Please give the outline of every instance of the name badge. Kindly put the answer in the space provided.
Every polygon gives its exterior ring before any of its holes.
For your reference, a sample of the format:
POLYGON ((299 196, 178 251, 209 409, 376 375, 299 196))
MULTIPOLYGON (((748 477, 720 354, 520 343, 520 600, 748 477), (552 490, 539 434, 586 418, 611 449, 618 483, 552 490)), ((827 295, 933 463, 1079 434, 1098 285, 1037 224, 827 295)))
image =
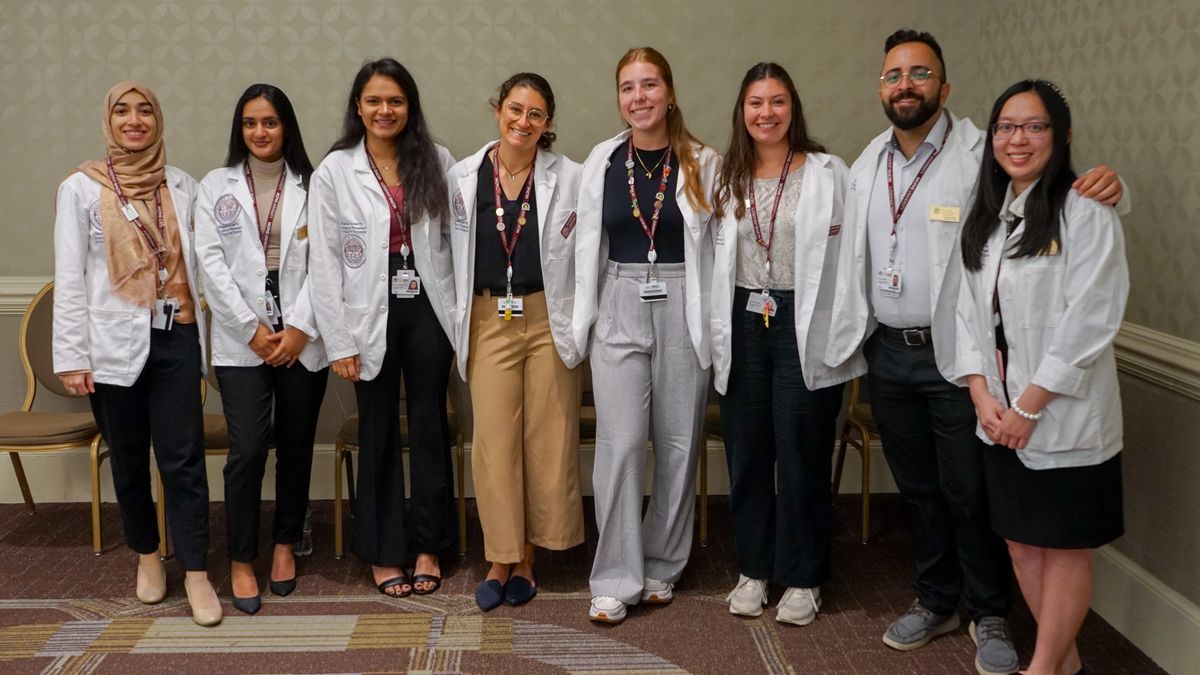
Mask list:
POLYGON ((949 222, 956 223, 960 221, 960 207, 940 205, 934 205, 930 207, 928 217, 930 221, 949 222))
POLYGON ((877 273, 876 286, 884 297, 898 297, 902 291, 902 273, 898 269, 891 267, 883 267, 877 273))
POLYGON ((266 314, 273 328, 278 331, 282 329, 283 325, 282 313, 276 302, 273 294, 267 291, 265 299, 266 309, 266 314))
POLYGON ((497 299, 497 305, 498 317, 508 321, 513 317, 523 317, 523 297, 501 297, 497 299))
POLYGON ((298 228, 296 232, 297 239, 302 240, 307 239, 308 235, 308 231, 307 224, 298 228))
POLYGON ((176 298, 156 299, 153 311, 151 324, 153 329, 168 331, 172 329, 175 314, 179 311, 179 302, 176 298))
POLYGON ((121 211, 128 221, 132 222, 138 219, 139 217, 138 213, 135 208, 131 203, 126 203, 121 207, 121 211))
POLYGON ((665 301, 668 297, 665 282, 655 280, 639 283, 639 297, 642 302, 652 302, 665 301))
POLYGON ((412 299, 420 294, 420 280, 414 270, 401 269, 396 271, 391 283, 391 291, 394 296, 400 299, 412 299))
POLYGON ((775 299, 765 292, 751 293, 746 306, 746 311, 759 315, 775 316, 777 311, 777 305, 775 299))

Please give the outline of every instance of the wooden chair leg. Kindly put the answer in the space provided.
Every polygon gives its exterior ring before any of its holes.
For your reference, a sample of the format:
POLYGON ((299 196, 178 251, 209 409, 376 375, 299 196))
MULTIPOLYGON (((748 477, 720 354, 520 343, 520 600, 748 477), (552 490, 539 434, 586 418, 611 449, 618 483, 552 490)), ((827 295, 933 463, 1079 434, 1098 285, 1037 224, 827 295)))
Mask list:
POLYGON ((340 438, 335 445, 333 474, 334 482, 334 524, 335 532, 334 553, 336 559, 341 559, 343 555, 343 533, 342 510, 342 485, 341 466, 344 447, 340 438))
POLYGON ((863 436, 863 446, 860 452, 862 467, 862 529, 861 540, 864 545, 868 543, 869 535, 870 496, 871 434, 867 431, 863 436))
POLYGON ((707 436, 702 434, 700 441, 699 481, 700 493, 700 547, 706 547, 708 542, 708 469, 707 436))
POLYGON ((165 506, 165 492, 161 473, 157 467, 154 468, 154 476, 157 493, 156 507, 159 533, 160 537, 159 553, 161 559, 165 560, 170 557, 170 549, 167 525, 167 520, 165 506))
POLYGON ((102 436, 97 435, 93 440, 90 446, 90 465, 92 500, 91 508, 92 530, 92 540, 94 555, 99 556, 102 552, 101 505, 100 464, 108 453, 100 453, 99 448, 102 436))
POLYGON ((835 470, 832 485, 832 502, 836 504, 841 482, 851 426, 850 422, 846 421, 843 425, 840 437, 840 444, 835 463, 835 470))
POLYGON ((457 488, 458 523, 459 537, 459 559, 465 559, 467 550, 466 506, 465 499, 465 441, 461 431, 456 435, 457 488))
POLYGON ((36 513, 36 506, 33 500, 26 476, 18 453, 10 450, 9 454, 14 470, 26 507, 31 515, 36 513))

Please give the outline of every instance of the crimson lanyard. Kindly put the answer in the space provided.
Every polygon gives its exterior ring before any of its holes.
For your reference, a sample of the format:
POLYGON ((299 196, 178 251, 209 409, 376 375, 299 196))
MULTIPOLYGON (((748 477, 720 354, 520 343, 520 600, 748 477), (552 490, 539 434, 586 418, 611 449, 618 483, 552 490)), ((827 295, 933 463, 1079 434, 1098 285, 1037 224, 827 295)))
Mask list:
POLYGON ((668 146, 663 162, 662 173, 658 188, 655 195, 654 209, 650 223, 648 225, 640 208, 635 186, 633 152, 634 148, 631 136, 628 143, 627 158, 625 165, 628 176, 628 181, 633 216, 638 219, 643 230, 649 239, 649 247, 646 260, 652 265, 656 262, 655 237, 668 183, 668 178, 671 172, 670 164, 672 156, 672 149, 668 146))
POLYGON ((255 186, 250 167, 248 161, 244 166, 245 177, 250 191, 256 224, 262 247, 265 253, 267 250, 274 220, 283 189, 286 176, 286 170, 282 171, 271 204, 267 217, 265 228, 258 222, 259 214, 256 196, 255 186))
POLYGON ((499 143, 492 147, 495 152, 493 166, 494 201, 495 205, 496 225, 502 246, 507 258, 506 276, 508 289, 507 295, 511 297, 511 282, 513 274, 512 257, 526 221, 526 216, 530 209, 530 199, 533 186, 534 171, 532 163, 525 183, 520 208, 516 221, 511 240, 507 236, 504 218, 505 212, 502 202, 502 192, 499 169, 499 143))
POLYGON ((401 254, 403 258, 402 268, 407 269, 408 256, 410 251, 411 233, 411 228, 405 217, 404 211, 397 203, 385 182, 370 153, 364 149, 371 169, 377 180, 390 209, 392 215, 396 218, 400 225, 401 254))
POLYGON ((940 145, 929 157, 924 163, 902 199, 898 209, 895 202, 895 194, 893 178, 894 145, 889 152, 887 162, 887 175, 889 204, 891 211, 893 225, 891 236, 895 237, 896 227, 911 198, 926 172, 943 148, 950 134, 953 122, 947 117, 947 127, 940 145))
POLYGON ((121 206, 122 213, 140 232, 155 256, 158 263, 159 289, 161 298, 167 279, 166 259, 168 252, 168 247, 164 213, 160 192, 157 188, 154 193, 156 212, 157 226, 162 242, 161 246, 156 242, 149 231, 142 222, 135 208, 126 197, 116 175, 111 158, 106 158, 108 176, 121 206))
POLYGON ((767 241, 763 239, 758 215, 754 185, 751 178, 749 189, 749 208, 753 230, 757 244, 766 250, 766 279, 763 284, 769 284, 771 264, 771 254, 777 214, 794 154, 790 149, 784 162, 775 193, 770 219, 770 227, 767 241))

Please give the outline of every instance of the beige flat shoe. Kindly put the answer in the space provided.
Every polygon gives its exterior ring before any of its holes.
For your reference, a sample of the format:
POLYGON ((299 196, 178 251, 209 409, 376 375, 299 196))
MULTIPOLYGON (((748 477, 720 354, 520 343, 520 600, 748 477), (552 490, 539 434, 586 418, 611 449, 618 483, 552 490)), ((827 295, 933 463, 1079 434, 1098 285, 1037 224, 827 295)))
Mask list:
POLYGON ((155 604, 160 602, 165 598, 167 589, 165 570, 162 560, 155 556, 140 556, 137 572, 136 589, 136 596, 139 601, 145 604, 155 604))
POLYGON ((205 573, 188 572, 185 581, 185 589, 192 614, 194 622, 202 626, 213 626, 219 624, 222 619, 222 609, 218 598, 205 573))

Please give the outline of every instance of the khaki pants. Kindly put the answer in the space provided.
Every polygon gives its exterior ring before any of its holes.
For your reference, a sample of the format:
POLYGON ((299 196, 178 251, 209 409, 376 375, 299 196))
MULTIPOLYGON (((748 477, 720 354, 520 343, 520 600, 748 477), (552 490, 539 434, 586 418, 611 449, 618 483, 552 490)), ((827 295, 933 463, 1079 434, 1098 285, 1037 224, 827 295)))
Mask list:
POLYGON ((563 550, 584 542, 578 459, 580 388, 580 371, 566 368, 553 345, 544 292, 524 296, 524 316, 506 321, 497 316, 497 298, 486 292, 474 299, 470 324, 468 380, 474 414, 474 437, 472 443, 472 470, 488 562, 513 563, 522 560, 526 542, 548 549, 563 550))

